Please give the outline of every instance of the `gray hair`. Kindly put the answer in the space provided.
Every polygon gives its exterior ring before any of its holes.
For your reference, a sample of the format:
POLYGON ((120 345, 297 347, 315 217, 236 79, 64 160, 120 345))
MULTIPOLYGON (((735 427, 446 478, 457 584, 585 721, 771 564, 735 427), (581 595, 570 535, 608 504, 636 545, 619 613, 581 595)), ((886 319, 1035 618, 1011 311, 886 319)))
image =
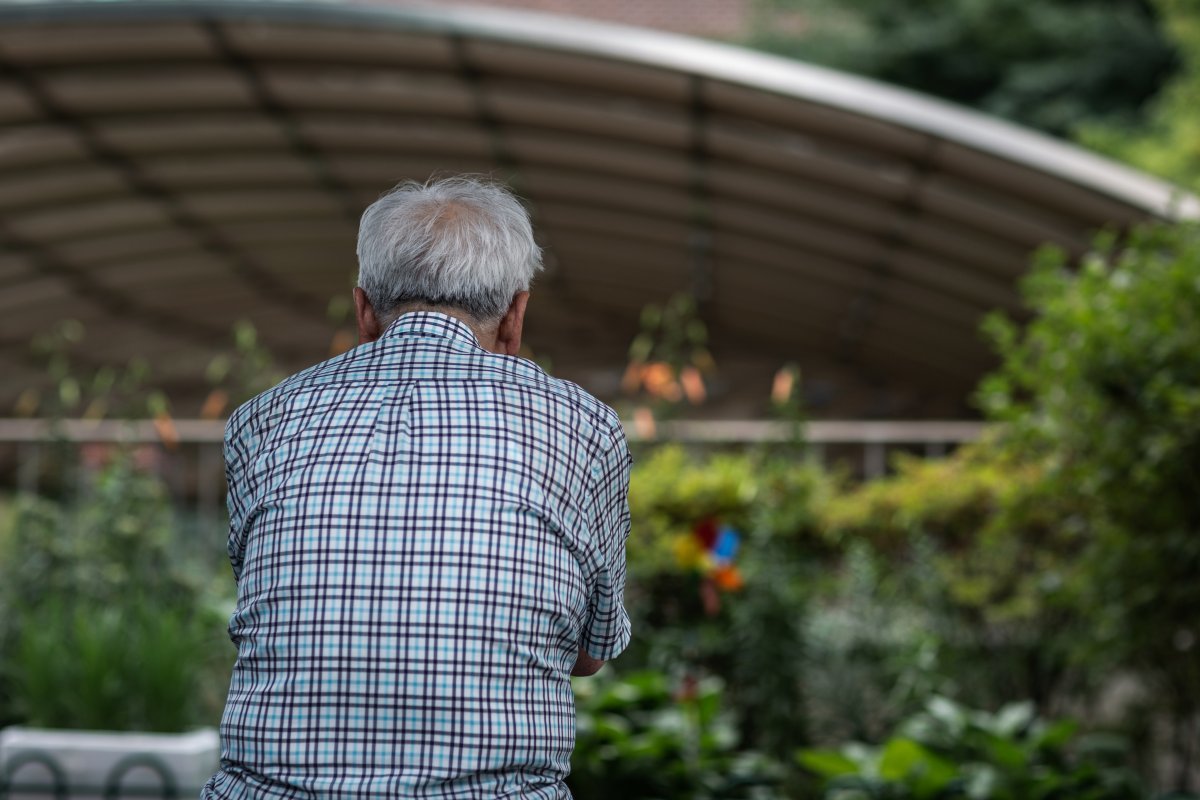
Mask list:
POLYGON ((535 274, 542 268, 541 251, 534 241, 529 214, 514 195, 503 186, 475 177, 453 177, 425 182, 407 181, 399 184, 368 207, 361 217, 357 245, 359 268, 358 282, 378 316, 386 317, 399 306, 409 303, 458 308, 483 323, 500 319, 517 293, 528 289, 535 274))

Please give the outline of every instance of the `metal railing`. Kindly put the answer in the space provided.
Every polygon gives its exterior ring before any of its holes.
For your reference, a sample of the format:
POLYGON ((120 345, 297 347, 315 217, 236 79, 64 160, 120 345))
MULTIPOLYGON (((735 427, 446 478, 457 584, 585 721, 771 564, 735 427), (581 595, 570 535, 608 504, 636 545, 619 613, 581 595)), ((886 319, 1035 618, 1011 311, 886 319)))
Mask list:
MULTIPOLYGON (((160 420, 70 420, 0 419, 0 463, 10 463, 14 487, 31 493, 39 490, 47 449, 123 444, 151 449, 174 494, 194 502, 199 510, 218 508, 225 492, 221 449, 224 421, 188 419, 160 420)), ((868 479, 886 475, 889 454, 899 449, 935 457, 980 436, 985 424, 971 421, 909 421, 817 420, 804 424, 800 438, 795 423, 755 420, 669 420, 656 423, 651 434, 630 421, 625 424, 630 443, 673 442, 699 446, 769 445, 800 441, 812 454, 827 462, 847 460, 860 476, 868 479)))
POLYGON ((183 797, 196 797, 201 787, 180 787, 169 766, 158 756, 148 753, 132 754, 124 757, 109 769, 103 782, 98 785, 85 785, 70 782, 67 771, 53 754, 44 750, 23 750, 6 761, 0 769, 0 800, 30 797, 51 797, 61 800, 82 797, 98 797, 110 800, 126 796, 167 800, 183 797), (129 774, 139 769, 149 770, 155 775, 156 785, 126 785, 129 774), (36 781, 30 774, 44 771, 48 777, 36 781))

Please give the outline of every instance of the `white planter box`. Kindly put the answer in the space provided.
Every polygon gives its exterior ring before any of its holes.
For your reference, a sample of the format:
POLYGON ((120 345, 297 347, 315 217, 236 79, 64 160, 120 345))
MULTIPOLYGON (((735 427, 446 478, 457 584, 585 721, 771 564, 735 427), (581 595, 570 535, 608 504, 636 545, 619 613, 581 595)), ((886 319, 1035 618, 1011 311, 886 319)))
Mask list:
MULTIPOLYGON (((217 730, 209 728, 181 734, 138 733, 58 730, 10 727, 0 731, 0 776, 16 784, 45 784, 48 791, 55 779, 46 766, 36 763, 22 763, 37 755, 47 756, 57 764, 72 795, 87 789, 98 795, 117 778, 121 787, 158 790, 164 781, 157 771, 136 757, 143 756, 168 772, 177 797, 192 797, 218 768, 220 748, 217 730), (119 775, 113 772, 123 764, 139 763, 119 775)), ((11 800, 45 798, 53 794, 12 792, 11 800)))

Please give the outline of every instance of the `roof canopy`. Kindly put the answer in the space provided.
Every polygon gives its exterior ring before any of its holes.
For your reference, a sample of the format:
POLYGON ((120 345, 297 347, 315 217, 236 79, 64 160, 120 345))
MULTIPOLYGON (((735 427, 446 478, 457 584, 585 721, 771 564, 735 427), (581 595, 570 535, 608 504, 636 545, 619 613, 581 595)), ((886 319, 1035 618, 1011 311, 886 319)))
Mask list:
POLYGON ((916 95, 803 64, 673 35, 531 14, 479 9, 377 8, 320 3, 126 2, 40 2, 0 7, 0 369, 5 375, 0 404, 42 378, 26 342, 64 317, 81 319, 89 331, 81 355, 96 364, 145 355, 165 379, 194 382, 237 318, 254 319, 267 342, 294 367, 325 358, 336 323, 330 320, 331 297, 347 298, 353 280, 355 223, 364 206, 398 180, 451 172, 484 172, 510 181, 529 202, 550 262, 527 323, 532 346, 568 375, 617 373, 642 305, 685 289, 697 293, 719 353, 838 363, 865 386, 910 386, 957 401, 991 361, 975 329, 989 308, 1017 309, 1016 283, 1036 245, 1050 241, 1079 254, 1093 229, 1175 214, 1197 216, 1200 204, 1157 181, 1045 137, 916 95))

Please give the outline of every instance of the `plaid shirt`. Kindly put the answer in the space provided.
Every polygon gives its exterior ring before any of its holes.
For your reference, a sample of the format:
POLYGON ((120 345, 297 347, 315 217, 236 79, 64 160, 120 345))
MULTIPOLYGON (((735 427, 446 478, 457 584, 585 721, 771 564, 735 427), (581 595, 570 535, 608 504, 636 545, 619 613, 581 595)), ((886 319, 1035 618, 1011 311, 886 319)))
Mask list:
POLYGON ((564 780, 574 744, 575 716, 569 674, 581 646, 594 658, 611 659, 627 645, 631 628, 622 603, 629 518, 627 499, 630 456, 614 412, 573 384, 551 378, 530 361, 486 352, 466 325, 447 315, 419 311, 401 316, 379 340, 308 369, 240 407, 228 423, 225 443, 231 520, 229 551, 239 591, 229 631, 239 651, 222 724, 222 767, 201 793, 204 798, 380 797, 384 796, 570 798, 564 780))

